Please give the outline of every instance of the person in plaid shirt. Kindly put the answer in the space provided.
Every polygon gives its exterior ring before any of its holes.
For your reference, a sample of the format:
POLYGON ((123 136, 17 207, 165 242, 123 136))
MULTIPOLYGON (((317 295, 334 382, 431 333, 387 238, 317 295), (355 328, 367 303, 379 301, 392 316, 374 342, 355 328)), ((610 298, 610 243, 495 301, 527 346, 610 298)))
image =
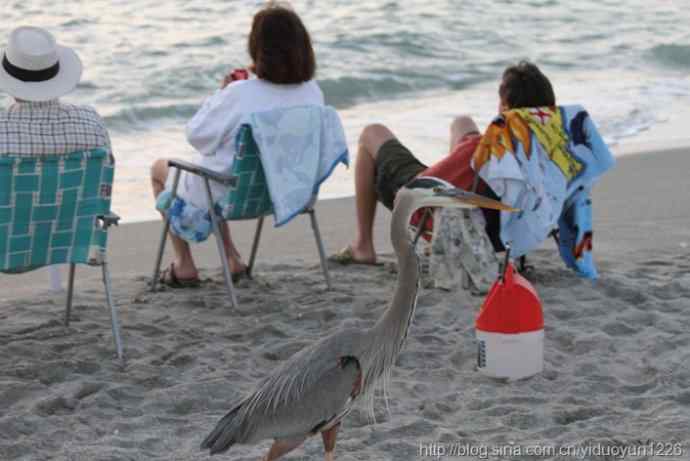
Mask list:
POLYGON ((11 32, 7 46, 0 56, 0 91, 4 91, 16 100, 7 110, 0 110, 0 155, 35 156, 62 154, 102 147, 111 150, 111 142, 104 122, 93 108, 62 103, 57 99, 71 92, 79 83, 82 71, 81 61, 74 50, 57 44, 53 36, 46 30, 34 27, 19 27, 11 32))

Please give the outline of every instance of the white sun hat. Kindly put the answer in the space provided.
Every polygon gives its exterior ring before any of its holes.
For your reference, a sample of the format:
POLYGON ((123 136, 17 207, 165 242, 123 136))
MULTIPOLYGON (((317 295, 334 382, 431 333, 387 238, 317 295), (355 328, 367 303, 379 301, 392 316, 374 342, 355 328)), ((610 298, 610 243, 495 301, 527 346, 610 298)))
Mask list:
POLYGON ((71 92, 79 83, 82 71, 82 63, 74 50, 57 44, 54 37, 47 31, 41 28, 24 26, 17 28, 11 32, 7 46, 0 57, 0 89, 18 99, 29 101, 45 101, 57 98, 71 92))

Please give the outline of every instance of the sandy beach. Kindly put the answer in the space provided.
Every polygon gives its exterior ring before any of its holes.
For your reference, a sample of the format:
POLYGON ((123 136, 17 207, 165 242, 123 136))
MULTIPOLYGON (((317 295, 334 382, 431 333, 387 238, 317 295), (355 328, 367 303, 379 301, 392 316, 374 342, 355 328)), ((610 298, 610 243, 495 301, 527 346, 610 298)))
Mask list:
MULTIPOLYGON (((690 459, 690 184, 690 148, 623 157, 594 189, 595 254, 601 278, 594 283, 580 279, 564 267, 551 241, 529 259, 536 267, 530 276, 543 302, 546 328, 544 373, 515 383, 489 379, 477 372, 473 320, 483 299, 465 293, 423 289, 410 335, 393 373, 387 410, 379 398, 374 423, 362 409, 345 418, 335 454, 342 461, 441 459, 543 460, 690 459)), ((255 280, 242 280, 237 287, 239 309, 229 309, 213 240, 196 248, 204 282, 201 289, 146 291, 161 230, 157 222, 124 225, 112 231, 109 248, 115 299, 120 311, 127 363, 123 369, 115 359, 109 317, 97 268, 79 268, 72 325, 62 326, 64 293, 50 293, 46 271, 0 278, 0 459, 9 461, 78 460, 118 461, 133 460, 189 461, 210 459, 198 445, 233 402, 282 361, 307 344, 346 325, 371 325, 386 308, 396 280, 389 267, 330 266, 335 289, 326 291, 307 217, 301 217, 282 229, 266 229, 259 252, 255 280)), ((328 254, 348 243, 354 227, 353 199, 320 200, 317 211, 328 254)), ((388 241, 388 212, 380 211, 375 229, 378 247, 384 261, 394 261, 388 241)), ((259 460, 269 445, 268 441, 256 446, 237 446, 218 460, 259 460)), ((322 443, 314 437, 285 459, 296 461, 323 459, 322 443)), ((232 225, 237 242, 247 255, 255 223, 232 225)))

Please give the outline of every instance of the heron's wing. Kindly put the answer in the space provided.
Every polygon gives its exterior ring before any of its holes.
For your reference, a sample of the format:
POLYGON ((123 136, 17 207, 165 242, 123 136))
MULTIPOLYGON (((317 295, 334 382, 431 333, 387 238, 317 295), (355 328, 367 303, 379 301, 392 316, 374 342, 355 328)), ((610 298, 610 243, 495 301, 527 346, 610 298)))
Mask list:
POLYGON ((310 362, 308 377, 303 383, 298 378, 306 378, 305 371, 294 373, 295 380, 287 380, 278 378, 267 380, 259 390, 249 398, 243 406, 247 416, 253 419, 256 439, 271 438, 287 438, 306 435, 318 432, 345 416, 349 411, 354 400, 360 394, 362 375, 359 361, 354 357, 342 356, 326 361, 317 359, 310 362))
POLYGON ((287 439, 307 435, 326 427, 329 422, 344 415, 348 410, 361 386, 362 376, 359 360, 354 357, 353 348, 362 343, 362 331, 346 329, 315 343, 295 354, 260 382, 252 393, 242 400, 222 419, 202 444, 202 448, 209 448, 212 453, 221 453, 236 443, 254 443, 267 438, 287 439))

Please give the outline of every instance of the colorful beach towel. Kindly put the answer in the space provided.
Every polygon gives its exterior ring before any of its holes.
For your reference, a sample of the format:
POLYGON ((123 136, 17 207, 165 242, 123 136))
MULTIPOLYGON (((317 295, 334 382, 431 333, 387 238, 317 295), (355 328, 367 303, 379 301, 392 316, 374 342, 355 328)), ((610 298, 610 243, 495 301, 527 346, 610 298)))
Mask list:
POLYGON ((592 258, 592 210, 589 190, 579 189, 567 200, 559 222, 559 252, 567 266, 587 278, 596 279, 598 275, 592 258))
POLYGON ((581 275, 594 278, 596 274, 591 256, 591 200, 588 195, 594 182, 615 163, 614 159, 587 113, 580 105, 509 110, 495 119, 487 129, 473 157, 472 166, 504 203, 523 210, 518 213, 501 212, 501 238, 504 244, 510 242, 513 256, 518 257, 537 248, 555 228, 561 227, 566 237, 561 244, 561 253, 566 263, 581 275))

